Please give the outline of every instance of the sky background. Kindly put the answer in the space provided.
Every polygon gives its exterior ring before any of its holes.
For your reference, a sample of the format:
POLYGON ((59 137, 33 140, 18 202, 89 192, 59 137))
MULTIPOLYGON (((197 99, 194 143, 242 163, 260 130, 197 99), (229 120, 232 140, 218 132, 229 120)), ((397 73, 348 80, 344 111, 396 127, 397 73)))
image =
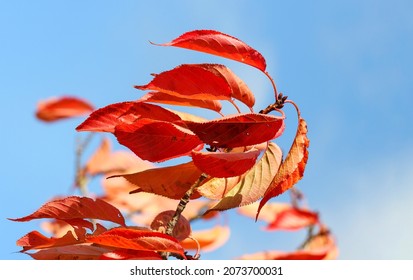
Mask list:
MULTIPOLYGON (((34 116, 37 101, 53 96, 68 95, 83 97, 98 107, 139 97, 141 93, 131 87, 136 84, 146 84, 150 79, 149 74, 164 71, 183 63, 213 62, 226 64, 249 85, 257 99, 256 112, 273 102, 272 86, 262 73, 251 67, 209 55, 176 48, 164 48, 151 45, 147 41, 167 42, 185 32, 196 29, 215 29, 239 38, 261 52, 267 60, 267 70, 274 78, 279 90, 296 102, 308 124, 310 143, 310 155, 304 179, 297 185, 305 194, 310 207, 320 212, 322 221, 330 227, 337 240, 341 259, 413 259, 413 127, 411 123, 413 118, 413 5, 411 1, 241 1, 16 1, 0 1, 0 85, 2 130, 0 140, 1 153, 0 170, 2 193, 0 200, 0 259, 29 259, 25 255, 17 253, 16 240, 31 230, 39 229, 38 222, 19 223, 8 221, 6 217, 21 217, 31 213, 52 197, 59 194, 69 194, 74 170, 75 127, 82 121, 78 119, 49 124, 37 121, 34 116)), ((304 233, 268 232, 260 231, 261 224, 236 215, 233 210, 225 214, 232 229, 230 241, 222 249, 203 255, 205 259, 227 259, 268 249, 293 250, 301 243, 304 233)), ((286 151, 295 132, 296 116, 292 108, 286 108, 287 120, 286 134, 277 142, 286 151)), ((270 201, 282 201, 289 197, 285 194, 270 201)))

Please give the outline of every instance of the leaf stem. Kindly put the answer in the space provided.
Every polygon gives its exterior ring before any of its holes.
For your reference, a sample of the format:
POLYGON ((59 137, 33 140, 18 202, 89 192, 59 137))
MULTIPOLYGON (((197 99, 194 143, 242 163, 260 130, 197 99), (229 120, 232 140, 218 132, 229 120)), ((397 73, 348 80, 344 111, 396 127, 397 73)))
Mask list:
POLYGON ((88 193, 87 188, 87 179, 84 173, 84 171, 82 167, 81 159, 84 152, 84 151, 91 141, 95 133, 89 133, 84 140, 79 136, 76 139, 76 145, 75 166, 75 187, 78 187, 82 195, 87 196, 88 193))
POLYGON ((268 72, 264 71, 263 73, 268 77, 271 82, 273 89, 276 103, 279 99, 279 96, 275 83, 273 79, 269 74, 268 72))

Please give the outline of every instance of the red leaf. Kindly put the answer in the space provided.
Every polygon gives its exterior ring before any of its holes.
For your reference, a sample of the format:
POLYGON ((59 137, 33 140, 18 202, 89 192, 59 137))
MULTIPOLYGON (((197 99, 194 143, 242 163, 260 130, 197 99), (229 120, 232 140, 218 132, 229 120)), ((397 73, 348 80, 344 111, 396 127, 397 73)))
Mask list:
POLYGON ((240 259, 245 260, 320 260, 324 259, 327 255, 327 252, 323 251, 318 252, 314 252, 302 250, 297 250, 299 251, 290 252, 268 251, 251 254, 247 254, 240 257, 240 259))
POLYGON ((218 100, 230 100, 232 92, 230 87, 225 79, 202 67, 196 64, 184 64, 173 69, 156 75, 151 82, 143 86, 135 86, 135 88, 142 90, 152 90, 164 92, 168 94, 184 98, 218 100))
POLYGON ((83 241, 76 239, 71 231, 68 231, 64 236, 57 238, 53 237, 49 238, 43 235, 37 231, 33 231, 18 239, 15 245, 23 247, 23 251, 46 248, 57 247, 76 244, 83 241))
POLYGON ((192 158, 194 163, 200 170, 213 177, 224 178, 238 176, 243 174, 254 166, 259 155, 260 151, 255 149, 245 152, 228 153, 214 152, 200 152, 192 151, 192 158))
POLYGON ((273 219, 268 225, 266 229, 269 230, 298 230, 307 227, 312 226, 318 223, 318 213, 303 209, 296 208, 291 206, 278 212, 273 212, 273 219))
POLYGON ((145 192, 152 193, 168 197, 174 199, 181 199, 185 193, 198 179, 202 173, 191 161, 187 163, 181 164, 175 166, 151 169, 132 174, 119 175, 111 177, 122 177, 134 185, 138 186, 138 189, 132 192, 144 191, 145 192))
POLYGON ((36 116, 39 119, 48 122, 50 122, 62 119, 81 116, 85 114, 89 113, 94 110, 93 106, 84 100, 74 97, 60 97, 58 98, 51 98, 47 100, 39 102, 37 107, 36 116))
POLYGON ((261 209, 265 204, 271 198, 279 195, 286 191, 296 184, 303 176, 306 165, 308 158, 308 151, 309 141, 307 137, 307 125, 304 119, 300 118, 295 138, 288 154, 285 160, 281 165, 276 175, 265 193, 263 198, 260 203, 257 213, 256 217, 258 217, 261 209))
POLYGON ((91 236, 86 239, 89 242, 101 245, 124 249, 129 249, 145 251, 156 251, 176 253, 185 258, 185 254, 183 249, 178 240, 168 235, 162 233, 145 230, 141 230, 129 228, 115 228, 96 236, 91 236))
POLYGON ((247 105, 250 109, 254 106, 255 102, 255 96, 244 82, 244 81, 234 74, 229 68, 224 65, 216 64, 200 64, 200 68, 201 67, 210 71, 216 75, 225 79, 231 90, 231 96, 247 105))
POLYGON ((161 46, 172 46, 184 48, 198 51, 212 54, 238 61, 255 67, 265 72, 266 67, 266 62, 262 55, 257 51, 238 39, 220 32, 212 30, 195 30, 183 34, 169 43, 159 44, 161 46))
POLYGON ((21 222, 29 221, 34 219, 51 218, 68 221, 75 219, 97 219, 110 221, 125 226, 125 222, 123 217, 119 210, 102 200, 98 199, 94 200, 87 197, 70 196, 69 197, 48 202, 41 207, 35 212, 30 215, 20 218, 9 220, 21 222))
POLYGON ((210 229, 200 230, 194 231, 191 236, 192 238, 197 240, 197 244, 193 239, 188 238, 181 242, 182 246, 186 249, 189 250, 193 249, 194 250, 198 249, 198 244, 200 245, 201 250, 206 251, 204 252, 212 251, 224 245, 228 240, 230 236, 230 228, 226 226, 222 226, 218 225, 210 229))
POLYGON ((256 165, 245 174, 239 177, 227 178, 214 178, 201 185, 197 190, 201 195, 211 199, 219 199, 221 200, 211 207, 207 212, 214 210, 222 211, 225 210, 250 204, 261 198, 277 171, 282 159, 282 153, 280 148, 274 143, 270 143, 264 154, 256 165))
POLYGON ((222 106, 220 102, 216 100, 200 99, 193 99, 175 96, 162 92, 158 91, 156 92, 150 92, 139 99, 146 102, 151 102, 165 104, 184 106, 198 107, 213 110, 217 112, 221 112, 222 106))
POLYGON ((81 124, 75 129, 78 131, 86 131, 109 132, 114 133, 116 125, 125 124, 131 124, 142 118, 167 121, 173 122, 174 121, 180 120, 179 116, 159 106, 142 102, 123 102, 121 103, 115 103, 99 109, 95 111, 81 124))
POLYGON ((281 135, 284 129, 284 117, 279 117, 268 115, 248 113, 249 114, 240 114, 233 117, 227 117, 211 121, 199 123, 197 122, 185 121, 186 126, 191 130, 205 143, 215 147, 230 148, 253 145, 268 141, 281 135))
MULTIPOLYGON (((169 222, 174 216, 176 211, 174 210, 168 210, 160 213, 155 217, 150 226, 151 229, 158 232, 165 233, 169 222)), ((191 229, 189 221, 182 215, 180 215, 171 235, 178 240, 181 241, 187 238, 191 233, 191 229)))
POLYGON ((74 244, 76 245, 71 245, 53 248, 43 249, 38 251, 34 253, 28 253, 33 259, 40 260, 96 260, 100 259, 103 254, 110 252, 110 249, 105 248, 91 245, 79 244, 74 244))
POLYGON ((159 121, 147 119, 142 119, 130 124, 125 124, 116 126, 115 131, 115 135, 119 143, 127 147, 142 159, 154 162, 158 162, 181 156, 187 154, 193 149, 203 143, 191 131, 168 122, 159 121))

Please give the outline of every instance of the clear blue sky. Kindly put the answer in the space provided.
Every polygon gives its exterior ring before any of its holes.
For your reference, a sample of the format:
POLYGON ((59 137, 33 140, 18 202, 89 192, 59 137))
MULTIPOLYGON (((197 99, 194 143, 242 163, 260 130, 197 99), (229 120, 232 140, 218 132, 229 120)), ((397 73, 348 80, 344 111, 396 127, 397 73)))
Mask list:
MULTIPOLYGON (((239 38, 253 46, 266 57, 269 71, 275 79, 279 90, 285 93, 299 105, 309 128, 310 156, 305 176, 299 185, 312 208, 320 211, 322 220, 331 227, 338 241, 341 259, 412 259, 413 237, 413 163, 413 128, 412 124, 413 84, 413 5, 411 1, 189 1, 20 1, 0 1, 0 94, 2 98, 1 169, 0 259, 25 259, 24 254, 16 254, 15 241, 31 230, 38 229, 38 222, 18 223, 7 221, 6 217, 19 217, 29 214, 53 196, 68 193, 73 174, 75 128, 80 120, 65 121, 51 125, 41 123, 34 118, 35 103, 47 97, 68 94, 84 97, 99 107, 116 102, 136 99, 140 94, 131 86, 148 82, 150 73, 162 72, 182 63, 213 62, 224 63, 245 80, 258 99, 256 109, 263 108, 272 101, 271 84, 256 69, 215 57, 174 48, 163 48, 150 45, 149 40, 162 43, 192 29, 216 29, 239 38)), ((266 249, 290 250, 299 244, 303 234, 259 232, 261 225, 229 213, 228 218, 233 231, 227 246, 204 257, 223 259, 266 249)), ((287 151, 294 132, 295 118, 294 111, 287 108, 288 119, 286 136, 278 142, 287 151)), ((286 199, 286 195, 273 201, 286 199)))

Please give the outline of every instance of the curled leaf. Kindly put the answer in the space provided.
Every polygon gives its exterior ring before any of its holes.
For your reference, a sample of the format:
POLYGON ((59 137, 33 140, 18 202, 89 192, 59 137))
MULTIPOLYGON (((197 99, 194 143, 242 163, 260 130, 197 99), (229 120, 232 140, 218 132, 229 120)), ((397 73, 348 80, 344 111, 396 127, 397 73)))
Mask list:
POLYGON ((132 184, 139 188, 132 192, 139 192, 141 191, 160 195, 174 199, 181 199, 188 189, 195 183, 202 173, 192 162, 186 163, 168 167, 157 168, 145 170, 137 173, 113 176, 110 178, 117 177, 122 177, 132 184))
POLYGON ((261 198, 278 169, 281 162, 282 154, 281 149, 274 143, 270 143, 264 154, 255 166, 242 176, 230 178, 214 178, 201 185, 197 190, 200 194, 211 199, 218 199, 220 200, 207 211, 217 210, 221 211, 250 204, 261 198))
POLYGON ((119 143, 127 147, 142 159, 151 161, 152 162, 158 162, 185 155, 202 143, 197 136, 187 129, 181 127, 169 122, 152 120, 150 119, 141 119, 131 124, 125 124, 116 126, 115 131, 115 135, 119 143))
POLYGON ((259 205, 256 217, 258 218, 261 209, 268 200, 285 192, 297 183, 303 177, 308 157, 308 152, 309 140, 307 137, 307 125, 304 119, 300 118, 295 138, 288 154, 286 158, 281 165, 276 175, 272 181, 259 205))
POLYGON ((59 220, 63 220, 70 223, 71 220, 93 219, 97 219, 109 221, 125 226, 125 221, 120 211, 110 204, 102 200, 98 199, 94 200, 87 197, 70 196, 62 199, 59 199, 48 202, 42 206, 35 212, 27 216, 21 218, 11 219, 9 220, 21 222, 29 221, 34 219, 51 218, 59 220))
POLYGON ((185 125, 192 131, 205 143, 215 147, 230 148, 259 144, 275 138, 281 135, 284 130, 284 117, 279 117, 268 115, 249 113, 245 114, 239 114, 235 116, 222 118, 205 122, 198 122, 184 121, 185 125))
POLYGON ((238 176, 243 174, 254 166, 259 155, 260 151, 255 149, 245 152, 228 153, 216 152, 202 152, 192 151, 192 158, 194 163, 200 170, 213 177, 223 178, 230 177, 238 176))
POLYGON ((266 68, 266 63, 264 57, 257 51, 245 43, 234 37, 214 30, 195 30, 183 34, 177 38, 168 43, 158 45, 163 46, 172 46, 194 50, 219 56, 238 61, 250 65, 259 69, 264 72, 266 68))
MULTIPOLYGON (((175 210, 169 210, 162 212, 157 215, 152 222, 150 226, 151 229, 160 232, 165 233, 169 222, 173 217, 175 214, 175 210)), ((188 220, 182 215, 180 215, 178 221, 173 230, 172 235, 174 237, 178 240, 181 241, 187 238, 191 233, 191 228, 188 220)))
POLYGON ((114 133, 116 125, 127 124, 131 124, 138 120, 143 118, 167 121, 171 122, 180 120, 180 117, 170 111, 156 105, 143 102, 138 102, 132 101, 130 102, 124 102, 112 104, 94 111, 85 121, 76 128, 77 131, 109 132, 114 133))
POLYGON ((39 102, 37 107, 36 116, 39 119, 46 122, 50 122, 68 118, 81 116, 89 113, 94 110, 93 106, 86 101, 76 97, 65 97, 53 98, 39 102))

